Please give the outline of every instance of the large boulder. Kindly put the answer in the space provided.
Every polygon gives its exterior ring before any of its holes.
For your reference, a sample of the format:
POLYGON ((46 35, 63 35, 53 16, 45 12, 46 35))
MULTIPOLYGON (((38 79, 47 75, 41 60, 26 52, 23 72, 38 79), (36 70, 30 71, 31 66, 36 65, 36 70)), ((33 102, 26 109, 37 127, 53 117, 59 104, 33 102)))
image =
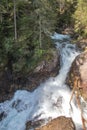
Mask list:
MULTIPOLYGON (((41 127, 35 128, 35 130, 75 130, 75 126, 71 118, 67 118, 63 116, 61 116, 57 118, 50 121, 50 122, 45 125, 41 127)), ((27 129, 25 130, 30 130, 28 129, 27 129)), ((29 127, 28 126, 28 128, 29 128, 29 127)))
POLYGON ((66 80, 67 84, 72 88, 74 87, 78 90, 79 90, 80 93, 82 97, 86 100, 87 98, 87 51, 84 52, 77 56, 73 63, 72 64, 70 71, 66 80))

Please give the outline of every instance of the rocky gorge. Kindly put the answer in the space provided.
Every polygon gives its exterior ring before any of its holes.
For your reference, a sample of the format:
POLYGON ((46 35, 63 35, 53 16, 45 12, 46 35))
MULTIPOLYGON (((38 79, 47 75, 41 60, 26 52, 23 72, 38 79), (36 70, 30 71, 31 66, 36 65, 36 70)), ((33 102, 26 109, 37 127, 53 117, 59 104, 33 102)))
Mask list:
MULTIPOLYGON (((36 117, 31 116, 33 121, 25 121, 27 125, 26 126, 26 130, 30 130, 33 128, 36 130, 64 130, 62 129, 69 130, 79 130, 82 128, 80 127, 76 127, 75 124, 74 119, 73 121, 71 116, 71 118, 66 116, 66 112, 68 113, 68 108, 66 108, 67 110, 63 113, 58 111, 60 111, 60 109, 58 108, 64 109, 63 106, 63 101, 64 99, 66 103, 67 97, 69 101, 71 95, 71 93, 68 98, 68 93, 67 92, 71 91, 65 86, 64 88, 65 79, 66 81, 66 85, 67 83, 72 90, 74 86, 75 87, 77 91, 78 87, 74 85, 77 85, 77 79, 80 79, 80 88, 81 96, 85 98, 83 99, 86 99, 87 79, 86 73, 87 69, 87 52, 82 52, 78 55, 75 51, 75 46, 71 45, 73 44, 68 45, 63 39, 62 49, 63 47, 64 49, 59 51, 63 51, 62 52, 60 56, 58 49, 59 47, 61 50, 61 46, 60 45, 56 43, 57 45, 57 52, 53 53, 53 58, 50 62, 44 61, 39 64, 35 69, 33 74, 30 75, 32 76, 28 78, 28 82, 24 83, 24 86, 21 87, 21 84, 22 78, 18 78, 20 79, 19 81, 21 82, 17 83, 15 80, 15 84, 17 87, 14 91, 14 87, 11 86, 9 89, 9 83, 8 86, 8 92, 5 92, 6 83, 5 82, 5 87, 1 88, 1 95, 0 100, 3 101, 12 97, 14 92, 17 90, 19 90, 19 96, 21 92, 20 89, 22 90, 26 90, 30 91, 34 93, 39 93, 39 91, 43 94, 42 97, 44 97, 42 100, 43 101, 41 105, 43 105, 42 109, 43 108, 45 104, 42 104, 47 100, 49 102, 49 97, 48 93, 52 94, 51 95, 50 99, 50 103, 52 103, 52 106, 48 103, 52 108, 51 108, 55 114, 56 113, 61 113, 56 116, 51 117, 49 116, 47 117, 47 121, 43 118, 39 118, 39 116, 45 117, 42 115, 44 115, 45 109, 40 113, 35 116, 36 117), (42 90, 36 90, 35 89, 41 82, 42 84, 42 90), (66 97, 62 97, 65 95, 62 95, 61 97, 60 90, 62 91, 64 90, 66 94, 66 97), (55 77, 51 79, 50 78, 48 83, 46 80, 47 78, 53 76, 55 77), (47 99, 44 96, 46 94, 41 92, 44 92, 47 91, 47 99), (72 65, 69 64, 69 67, 67 63, 73 61, 72 65), (64 57, 63 58, 60 62, 60 57, 64 57), (43 85, 45 80, 46 84, 47 85, 43 85), (62 90, 60 89, 61 85, 63 87, 62 90), (59 71, 61 65, 62 67, 61 71, 60 69, 59 71), (54 76, 59 75, 59 74, 61 75, 56 77, 54 76), (67 78, 66 79, 67 72, 68 74, 67 78), (72 50, 72 54, 70 53, 72 50), (64 66, 66 63, 66 67, 64 66), (70 66, 70 70, 68 70, 69 68, 70 66), (47 123, 49 123, 46 125, 45 124, 47 123), (71 57, 75 56, 74 57, 74 58, 71 57), (55 119, 52 118, 56 117, 55 118, 55 119), (45 125, 45 126, 43 126, 43 124, 45 125), (66 48, 66 53, 65 51, 66 48), (43 87, 46 86, 45 88, 43 87), (48 85, 48 90, 47 88, 48 85), (51 91, 50 89, 51 86, 51 91), (57 89, 55 88, 58 87, 57 89), (39 126, 41 126, 42 124, 42 127, 39 126), (66 61, 65 59, 66 57, 66 61), (75 57, 75 61, 74 59, 75 57), (53 93, 54 91, 54 95, 53 93)), ((24 103, 21 104, 22 101, 21 96, 16 102, 17 95, 15 94, 12 102, 12 106, 8 101, 9 106, 13 108, 20 112, 27 109, 28 105, 26 101, 26 103, 22 102, 24 103), (24 107, 22 111, 21 108, 18 106, 22 105, 23 104, 24 107), (15 102, 14 100, 15 98, 15 102)), ((3 119, 7 117, 3 111, 4 110, 1 110, 0 117, 2 119, 0 119, 3 123, 3 119)), ((7 130, 11 130, 9 128, 9 123, 5 129, 7 130)), ((39 105, 36 109, 36 106, 34 106, 38 114, 39 105)), ((39 95, 39 99, 36 100, 36 101, 40 100, 41 96, 42 95, 39 95)), ((8 106, 7 110, 5 110, 10 112, 10 110, 8 106)), ((0 124, 1 126, 1 130, 3 129, 3 125, 0 124)), ((69 102, 68 103, 67 101, 67 103, 69 107, 69 102)), ((0 107, 2 108, 2 104, 0 107)), ((25 92, 26 94, 27 95, 27 92, 25 92)), ((30 105, 29 108, 31 109, 30 105)), ((31 95, 30 98, 32 98, 31 95)), ((80 111, 78 110, 77 110, 78 112, 80 111)), ((29 117, 31 115, 30 113, 29 117)), ((20 130, 20 129, 21 128, 17 129, 20 130)), ((29 92, 28 95, 30 94, 29 92)), ((27 97, 26 98, 27 101, 27 97)))

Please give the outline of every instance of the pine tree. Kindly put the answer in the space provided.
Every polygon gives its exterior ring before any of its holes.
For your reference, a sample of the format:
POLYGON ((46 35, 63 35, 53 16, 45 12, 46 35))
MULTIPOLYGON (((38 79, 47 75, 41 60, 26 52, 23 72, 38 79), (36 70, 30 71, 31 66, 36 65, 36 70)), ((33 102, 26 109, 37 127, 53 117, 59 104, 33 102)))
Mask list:
POLYGON ((77 8, 73 17, 74 17, 75 21, 75 31, 81 36, 86 37, 87 35, 87 1, 83 0, 78 0, 77 8))

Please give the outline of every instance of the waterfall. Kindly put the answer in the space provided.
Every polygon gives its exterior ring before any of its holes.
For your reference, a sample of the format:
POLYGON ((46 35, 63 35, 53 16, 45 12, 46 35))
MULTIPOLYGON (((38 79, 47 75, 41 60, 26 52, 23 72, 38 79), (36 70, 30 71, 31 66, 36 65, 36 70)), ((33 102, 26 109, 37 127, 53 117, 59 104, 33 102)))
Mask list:
POLYGON ((57 117, 60 116, 72 117, 73 120, 76 126, 76 130, 80 130, 80 126, 83 124, 81 122, 80 111, 77 106, 74 99, 73 99, 72 103, 73 111, 71 109, 69 103, 71 94, 71 90, 68 88, 70 87, 65 84, 66 77, 72 63, 75 58, 79 53, 76 50, 76 49, 75 45, 70 44, 69 41, 69 36, 67 35, 62 35, 55 33, 51 38, 56 40, 55 44, 56 44, 57 49, 60 50, 60 59, 61 67, 59 73, 56 77, 52 77, 50 78, 46 81, 38 86, 38 88, 32 92, 31 92, 24 90, 20 90, 16 91, 12 99, 10 100, 8 100, 2 103, 0 103, 0 114, 3 113, 3 118, 0 122, 0 130, 25 130, 27 121, 37 121, 41 119, 43 119, 46 121, 47 121, 51 118, 52 119, 57 117), (59 39, 60 40, 65 39, 63 38, 68 39, 64 41, 64 40, 60 43, 61 42, 57 40, 59 39))

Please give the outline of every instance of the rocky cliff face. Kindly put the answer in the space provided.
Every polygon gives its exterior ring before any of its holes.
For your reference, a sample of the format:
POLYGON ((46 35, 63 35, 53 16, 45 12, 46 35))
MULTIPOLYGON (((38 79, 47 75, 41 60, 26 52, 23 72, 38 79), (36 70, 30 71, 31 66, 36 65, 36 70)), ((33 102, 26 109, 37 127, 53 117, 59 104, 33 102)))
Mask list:
POLYGON ((73 63, 67 78, 67 81, 66 81, 68 85, 72 88, 75 87, 78 91, 79 89, 79 91, 81 95, 84 99, 87 99, 87 51, 86 51, 82 53, 78 56, 76 58, 73 63))

